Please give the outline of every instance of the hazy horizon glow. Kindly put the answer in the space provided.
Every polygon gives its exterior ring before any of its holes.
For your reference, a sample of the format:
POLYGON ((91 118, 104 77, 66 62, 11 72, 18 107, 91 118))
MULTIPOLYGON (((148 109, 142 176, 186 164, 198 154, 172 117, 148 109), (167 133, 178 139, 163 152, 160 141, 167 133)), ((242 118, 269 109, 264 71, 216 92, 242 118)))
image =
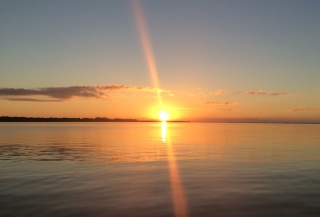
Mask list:
POLYGON ((315 0, 305 1, 288 0, 280 1, 214 1, 202 0, 194 2, 166 1, 147 1, 141 0, 80 2, 73 0, 67 2, 5 1, 0 4, 0 48, 0 116, 85 117, 95 117, 157 119, 161 110, 167 111, 170 115, 170 119, 196 120, 231 119, 288 120, 297 121, 320 122, 320 88, 318 84, 320 77, 320 31, 318 27, 320 20, 320 2, 315 0))

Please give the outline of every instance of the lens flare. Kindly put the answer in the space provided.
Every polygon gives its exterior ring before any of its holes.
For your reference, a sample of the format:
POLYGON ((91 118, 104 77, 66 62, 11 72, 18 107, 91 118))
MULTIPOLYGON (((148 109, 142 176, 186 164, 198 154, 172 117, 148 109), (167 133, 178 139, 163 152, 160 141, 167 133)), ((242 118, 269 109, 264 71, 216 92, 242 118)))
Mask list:
MULTIPOLYGON (((132 0, 133 8, 134 13, 140 37, 148 67, 154 87, 159 88, 160 87, 159 83, 158 74, 154 57, 150 39, 149 34, 147 30, 147 26, 140 4, 139 0, 132 0)), ((184 191, 179 174, 179 170, 177 165, 173 148, 169 142, 168 144, 168 156, 171 184, 173 200, 175 216, 178 217, 187 217, 187 205, 186 200, 184 195, 184 191)), ((166 126, 166 122, 164 122, 168 119, 168 115, 165 111, 160 113, 160 118, 163 122, 162 123, 162 141, 166 142, 167 135, 166 126)), ((163 106, 161 94, 158 90, 157 95, 159 106, 163 110, 163 106)))
MULTIPOLYGON (((132 1, 133 5, 133 8, 136 21, 140 38, 144 52, 148 67, 150 75, 151 75, 152 82, 155 88, 159 88, 159 82, 157 69, 155 59, 153 54, 153 50, 151 45, 151 41, 147 29, 147 25, 145 20, 144 17, 143 11, 141 10, 141 6, 139 1, 138 0, 134 0, 132 1)), ((157 96, 160 108, 161 106, 162 108, 162 101, 161 94, 158 90, 157 92, 157 96)))

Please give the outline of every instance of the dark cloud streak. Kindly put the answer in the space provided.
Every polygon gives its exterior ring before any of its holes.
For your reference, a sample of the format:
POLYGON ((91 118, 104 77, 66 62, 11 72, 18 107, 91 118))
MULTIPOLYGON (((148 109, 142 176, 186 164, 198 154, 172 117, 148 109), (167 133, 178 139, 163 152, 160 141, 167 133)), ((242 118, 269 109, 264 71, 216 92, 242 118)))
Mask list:
POLYGON ((246 94, 251 95, 253 95, 257 93, 259 95, 263 95, 278 96, 282 96, 289 95, 288 93, 274 92, 265 92, 261 90, 257 91, 252 90, 248 90, 247 89, 246 94))
MULTIPOLYGON (((59 87, 37 88, 32 89, 16 88, 0 88, 0 96, 43 96, 52 98, 59 99, 54 101, 56 102, 66 100, 75 97, 93 98, 102 99, 109 99, 109 94, 105 93, 108 91, 127 91, 150 92, 158 92, 163 93, 170 94, 170 91, 164 90, 157 88, 137 86, 113 85, 107 85, 105 86, 81 86, 59 87)), ((46 100, 30 98, 14 98, 1 98, 10 101, 24 101, 45 102, 52 102, 55 100, 46 100)))
POLYGON ((297 109, 290 110, 293 112, 301 112, 305 111, 318 110, 314 108, 299 108, 297 109))
POLYGON ((102 91, 95 87, 85 86, 73 86, 71 87, 54 87, 46 88, 28 89, 18 88, 20 89, 10 88, 1 88, 0 91, 0 95, 5 96, 46 96, 59 99, 68 99, 74 97, 92 97, 96 98, 107 97, 109 96, 102 91))
POLYGON ((209 101, 207 102, 203 102, 206 104, 220 105, 227 106, 231 106, 239 104, 236 102, 221 102, 209 101))
POLYGON ((33 102, 60 102, 63 100, 45 100, 30 98, 1 98, 4 99, 8 101, 18 101, 33 102))

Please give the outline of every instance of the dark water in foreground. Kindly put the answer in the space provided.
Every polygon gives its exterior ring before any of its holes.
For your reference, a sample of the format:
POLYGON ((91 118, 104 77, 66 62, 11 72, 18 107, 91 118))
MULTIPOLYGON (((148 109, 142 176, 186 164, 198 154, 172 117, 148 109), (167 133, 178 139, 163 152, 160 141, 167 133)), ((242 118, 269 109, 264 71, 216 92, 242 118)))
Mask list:
POLYGON ((0 123, 0 216, 134 216, 286 216, 320 216, 320 125, 268 124, 223 124, 201 123, 168 123, 164 125, 159 123, 5 123, 0 123))

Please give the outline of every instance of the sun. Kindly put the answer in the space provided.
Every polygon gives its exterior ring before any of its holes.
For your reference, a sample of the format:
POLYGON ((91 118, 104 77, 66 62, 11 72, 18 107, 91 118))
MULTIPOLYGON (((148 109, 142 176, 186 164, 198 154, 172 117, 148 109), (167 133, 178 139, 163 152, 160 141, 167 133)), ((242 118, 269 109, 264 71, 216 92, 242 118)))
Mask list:
POLYGON ((168 120, 169 116, 167 112, 163 111, 161 111, 159 115, 159 117, 161 121, 165 121, 168 120))

